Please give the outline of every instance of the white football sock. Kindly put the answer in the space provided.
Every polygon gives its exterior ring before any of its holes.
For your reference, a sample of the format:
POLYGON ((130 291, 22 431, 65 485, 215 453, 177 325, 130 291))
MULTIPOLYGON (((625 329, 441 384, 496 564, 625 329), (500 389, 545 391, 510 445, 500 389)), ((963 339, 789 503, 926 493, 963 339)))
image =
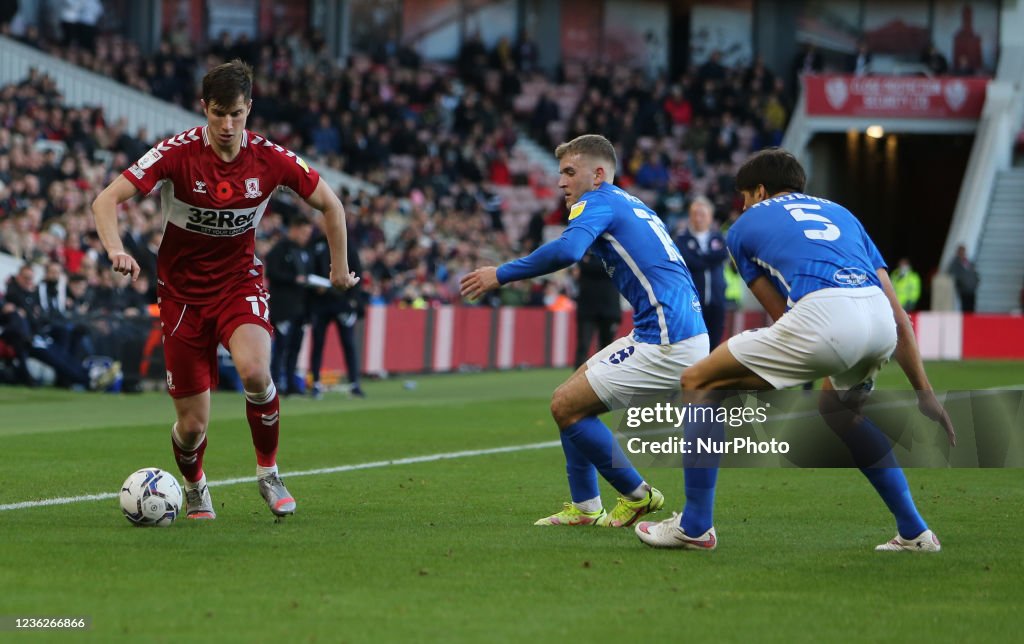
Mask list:
POLYGON ((247 400, 254 404, 261 405, 266 403, 273 399, 277 392, 275 384, 271 380, 271 382, 264 392, 251 392, 246 390, 244 393, 247 400))
POLYGON ((207 479, 205 473, 201 477, 198 481, 192 482, 184 478, 184 487, 189 490, 201 489, 207 485, 207 479))
POLYGON ((603 507, 601 498, 599 496, 591 499, 580 502, 574 502, 573 505, 581 511, 591 513, 600 511, 603 507))
POLYGON ((649 492, 650 488, 644 480, 639 486, 627 495, 628 498, 633 501, 637 501, 646 498, 649 492))
POLYGON ((271 475, 278 475, 278 467, 276 464, 270 467, 264 467, 257 464, 256 470, 257 474, 257 478, 264 478, 271 475))

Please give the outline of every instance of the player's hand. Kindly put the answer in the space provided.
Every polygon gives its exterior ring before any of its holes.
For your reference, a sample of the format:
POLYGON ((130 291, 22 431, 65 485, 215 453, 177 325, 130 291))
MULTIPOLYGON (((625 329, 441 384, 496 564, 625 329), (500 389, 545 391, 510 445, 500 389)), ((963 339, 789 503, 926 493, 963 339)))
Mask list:
POLYGON ((113 252, 108 254, 108 258, 112 265, 112 270, 124 275, 130 275, 133 282, 137 279, 141 271, 140 266, 132 256, 122 250, 122 251, 113 252))
POLYGON ((488 266, 479 268, 464 276, 461 280, 460 285, 461 294, 465 299, 474 300, 478 299, 486 293, 501 287, 496 275, 497 268, 493 266, 488 266))
POLYGON ((345 291, 359 284, 360 278, 356 276, 354 272, 336 273, 332 267, 330 275, 330 281, 335 288, 340 290, 345 291))
POLYGON ((921 413, 932 420, 938 422, 946 432, 950 445, 956 446, 956 434, 950 418, 947 412, 931 390, 925 391, 918 391, 918 406, 921 413))

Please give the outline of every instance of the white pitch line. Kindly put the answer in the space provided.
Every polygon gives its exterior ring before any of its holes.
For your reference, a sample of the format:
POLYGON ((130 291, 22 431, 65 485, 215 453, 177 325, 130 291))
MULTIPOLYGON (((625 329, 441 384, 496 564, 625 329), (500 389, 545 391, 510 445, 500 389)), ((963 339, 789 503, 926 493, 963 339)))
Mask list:
MULTIPOLYGON (((547 441, 543 442, 478 450, 468 450, 355 464, 285 473, 288 478, 371 469, 400 465, 423 463, 462 458, 550 448, 562 445, 560 441, 547 441)), ((101 493, 71 497, 64 497, 22 502, 0 505, 0 511, 6 511, 113 499, 118 497, 118 493, 101 493)), ((958 392, 946 397, 952 399, 961 398, 977 392, 993 392, 1020 389, 1024 388, 1024 383, 1005 387, 992 387, 964 392, 958 392)), ((209 486, 222 486, 255 482, 256 476, 236 478, 210 482, 209 486)), ((817 412, 792 412, 771 418, 768 422, 817 415, 817 412)), ((909 404, 901 401, 879 404, 875 409, 897 407, 909 404)), ((654 428, 645 433, 658 434, 665 433, 669 428, 654 428)))
MULTIPOLYGON (((283 477, 291 478, 353 471, 472 457, 544 449, 560 446, 561 441, 547 441, 543 442, 484 449, 442 453, 354 464, 292 472, 282 472, 283 477)), ((102 493, 72 497, 64 497, 22 502, 0 505, 0 511, 7 511, 114 499, 118 497, 118 493, 102 493)), ((256 482, 256 476, 209 482, 210 487, 256 482)))

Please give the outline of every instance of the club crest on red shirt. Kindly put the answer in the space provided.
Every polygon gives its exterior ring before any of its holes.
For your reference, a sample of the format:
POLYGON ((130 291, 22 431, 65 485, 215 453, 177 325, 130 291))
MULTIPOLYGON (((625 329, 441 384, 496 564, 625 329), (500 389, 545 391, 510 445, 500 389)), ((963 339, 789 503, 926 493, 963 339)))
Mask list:
POLYGON ((259 188, 259 178, 249 178, 245 180, 245 198, 251 199, 260 197, 262 193, 259 188))

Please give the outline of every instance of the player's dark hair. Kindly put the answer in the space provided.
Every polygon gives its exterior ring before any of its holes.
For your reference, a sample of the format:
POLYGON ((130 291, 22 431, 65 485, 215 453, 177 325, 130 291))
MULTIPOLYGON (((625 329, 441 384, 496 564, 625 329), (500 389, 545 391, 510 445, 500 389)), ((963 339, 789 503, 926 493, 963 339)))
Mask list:
POLYGON ((759 151, 751 157, 741 166, 736 175, 736 189, 743 191, 754 191, 758 185, 763 185, 769 196, 782 192, 803 192, 806 184, 806 176, 803 168, 791 153, 781 148, 773 147, 759 151))
POLYGON ((235 59, 211 69, 203 78, 201 91, 203 99, 208 106, 214 103, 224 108, 234 105, 240 94, 247 104, 252 98, 253 72, 251 67, 239 59, 235 59))
POLYGON ((617 157, 614 147, 608 139, 603 136, 594 134, 586 134, 577 137, 571 141, 562 143, 555 148, 555 158, 559 160, 569 154, 578 154, 607 161, 611 164, 613 173, 617 165, 617 157))

